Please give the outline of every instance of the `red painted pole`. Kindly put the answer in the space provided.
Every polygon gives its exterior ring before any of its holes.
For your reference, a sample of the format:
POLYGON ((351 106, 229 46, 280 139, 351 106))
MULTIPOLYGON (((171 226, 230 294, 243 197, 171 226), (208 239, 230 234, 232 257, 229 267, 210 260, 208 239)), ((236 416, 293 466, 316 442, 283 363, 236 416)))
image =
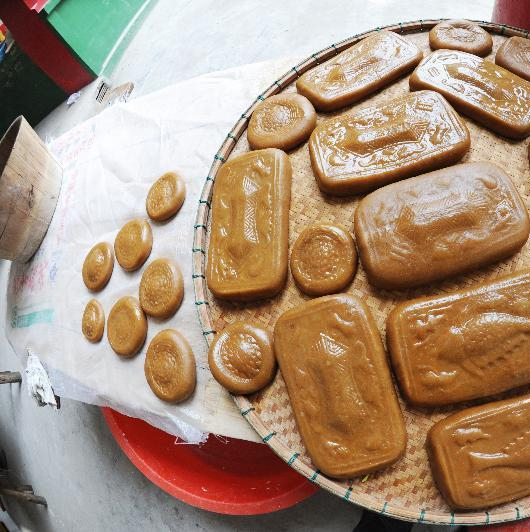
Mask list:
POLYGON ((493 11, 492 17, 492 21, 500 24, 504 24, 518 27, 530 30, 530 0, 496 0, 493 11))

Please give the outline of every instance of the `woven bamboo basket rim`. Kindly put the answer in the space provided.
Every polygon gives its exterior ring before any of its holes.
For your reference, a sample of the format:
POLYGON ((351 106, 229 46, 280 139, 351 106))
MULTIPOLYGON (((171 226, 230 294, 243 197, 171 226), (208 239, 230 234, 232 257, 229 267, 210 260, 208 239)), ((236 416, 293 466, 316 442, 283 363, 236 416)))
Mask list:
MULTIPOLYGON (((401 34, 421 33, 429 30, 437 24, 449 19, 427 19, 400 23, 376 28, 353 36, 333 44, 311 55, 299 63, 295 65, 263 91, 241 115, 227 135, 214 157, 200 196, 194 229, 194 235, 192 251, 192 278, 194 287, 195 303, 204 338, 209 347, 216 333, 214 329, 208 299, 209 292, 205 276, 207 235, 214 181, 221 166, 228 158, 247 127, 252 112, 264 99, 281 92, 305 72, 352 46, 362 39, 381 30, 389 30, 401 34)), ((492 508, 488 511, 457 512, 434 510, 427 508, 406 508, 402 505, 387 501, 383 502, 372 495, 352 492, 352 487, 339 486, 336 481, 323 475, 317 470, 297 459, 299 455, 279 439, 275 438, 276 434, 260 417, 247 397, 234 395, 233 398, 242 415, 271 449, 290 466, 312 482, 345 500, 370 510, 402 520, 427 524, 448 525, 486 525, 519 520, 530 516, 530 511, 526 512, 517 507, 508 511, 492 508)), ((489 33, 507 37, 517 36, 528 38, 530 31, 512 26, 485 21, 472 20, 489 33)))

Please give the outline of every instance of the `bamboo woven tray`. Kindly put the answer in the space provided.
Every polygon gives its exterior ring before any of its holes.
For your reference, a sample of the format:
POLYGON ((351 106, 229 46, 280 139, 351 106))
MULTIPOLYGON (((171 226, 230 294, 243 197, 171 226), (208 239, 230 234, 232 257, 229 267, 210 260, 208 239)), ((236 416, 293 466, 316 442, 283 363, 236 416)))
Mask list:
MULTIPOLYGON (((282 376, 279 371, 275 381, 264 390, 251 396, 234 396, 242 414, 271 448, 292 467, 312 481, 343 499, 372 510, 405 520, 437 524, 472 525, 496 523, 524 518, 530 515, 530 497, 485 511, 455 513, 447 506, 433 483, 424 445, 427 431, 435 422, 451 413, 455 408, 428 410, 410 408, 401 401, 408 434, 407 455, 393 466, 363 478, 341 481, 328 478, 315 469, 307 455, 297 429, 282 376)), ((295 91, 294 82, 301 74, 354 44, 374 31, 360 34, 319 51, 295 66, 263 92, 240 117, 215 156, 199 202, 193 249, 193 276, 197 309, 207 343, 212 341, 216 330, 221 330, 229 323, 243 319, 254 319, 271 329, 280 314, 310 298, 297 289, 290 275, 285 289, 276 298, 254 303, 230 303, 216 300, 208 290, 205 279, 205 258, 208 242, 210 205, 214 181, 221 164, 231 156, 250 150, 245 133, 252 110, 265 98, 277 93, 295 91)), ((316 184, 310 164, 308 149, 306 143, 289 153, 294 171, 290 215, 290 246, 304 227, 314 222, 341 223, 353 230, 353 215, 359 198, 335 198, 321 193, 316 184)), ((528 242, 521 251, 509 260, 442 283, 419 289, 390 292, 377 289, 369 284, 361 265, 349 292, 362 297, 371 309, 384 339, 386 317, 396 302, 427 294, 437 294, 464 287, 485 279, 492 279, 517 270, 530 263, 530 245, 528 242)), ((528 208, 530 204, 530 175, 526 141, 512 141, 499 136, 466 118, 471 137, 471 150, 462 161, 487 160, 497 162, 509 172, 528 208)), ((334 113, 319 114, 319 120, 385 101, 409 91, 408 76, 356 104, 334 113)), ((426 20, 399 24, 385 28, 403 34, 429 54, 428 30, 441 20, 426 20)), ((494 36, 493 53, 488 58, 492 61, 497 49, 508 36, 528 37, 528 31, 487 22, 478 23, 494 36)), ((502 397, 529 391, 530 386, 502 397)))

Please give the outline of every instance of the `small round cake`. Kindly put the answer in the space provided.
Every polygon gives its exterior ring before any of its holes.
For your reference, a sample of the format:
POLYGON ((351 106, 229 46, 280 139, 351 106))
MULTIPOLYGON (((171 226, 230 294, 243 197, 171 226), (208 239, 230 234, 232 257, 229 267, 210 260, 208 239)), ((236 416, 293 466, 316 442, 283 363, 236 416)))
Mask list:
POLYGON ((144 367, 145 375, 148 383, 155 395, 165 401, 173 403, 181 402, 190 397, 196 386, 196 372, 194 355, 188 342, 177 330, 167 329, 160 332, 151 340, 147 352, 144 367))
POLYGON ((296 147, 308 138, 316 125, 316 112, 310 101, 305 97, 296 93, 287 93, 272 96, 266 99, 256 107, 250 119, 247 130, 247 136, 249 144, 252 149, 276 148, 286 151, 296 147))
POLYGON ((89 290, 94 291, 99 291, 103 289, 109 281, 113 271, 114 263, 114 255, 111 244, 105 242, 100 242, 91 248, 84 261, 82 269, 82 275, 84 283, 89 290))
POLYGON ((493 44, 493 40, 490 34, 482 28, 476 24, 466 20, 450 20, 439 23, 430 30, 429 35, 429 43, 432 50, 443 49, 457 50, 477 55, 483 57, 487 55, 491 52, 493 44))
POLYGON ((315 225, 305 228, 297 239, 292 249, 290 261, 291 272, 298 287, 305 293, 312 296, 320 296, 340 292, 352 281, 357 269, 357 254, 353 238, 346 228, 339 225, 315 225))
POLYGON ((177 265, 173 262, 167 259, 162 258, 155 260, 149 264, 142 274, 139 291, 139 297, 141 306, 145 313, 151 316, 164 319, 168 318, 173 315, 181 304, 184 292, 183 280, 181 272, 177 265))
POLYGON ((151 227, 145 219, 134 219, 125 224, 117 234, 114 244, 114 249, 117 261, 124 270, 129 271, 134 271, 141 267, 150 255, 152 248, 153 240, 151 227))
POLYGON ((91 299, 87 304, 84 311, 82 319, 82 330, 83 334, 87 340, 93 343, 100 341, 104 333, 105 317, 102 305, 95 299, 91 299))
POLYGON ((276 370, 276 361, 273 350, 273 342, 271 334, 261 326, 253 322, 237 322, 227 326, 224 330, 217 334, 209 349, 208 360, 210 369, 215 379, 229 391, 235 394, 248 394, 256 392, 268 384, 273 380, 276 370))
POLYGON ((181 176, 173 172, 168 172, 163 175, 151 186, 146 199, 146 208, 148 216, 153 220, 159 222, 167 220, 176 214, 180 209, 184 202, 186 193, 185 184, 181 176))
POLYGON ((118 300, 112 308, 109 314, 107 325, 107 336, 112 349, 119 355, 125 357, 132 357, 140 350, 145 341, 147 333, 147 322, 146 317, 137 299, 131 296, 125 296, 118 300))

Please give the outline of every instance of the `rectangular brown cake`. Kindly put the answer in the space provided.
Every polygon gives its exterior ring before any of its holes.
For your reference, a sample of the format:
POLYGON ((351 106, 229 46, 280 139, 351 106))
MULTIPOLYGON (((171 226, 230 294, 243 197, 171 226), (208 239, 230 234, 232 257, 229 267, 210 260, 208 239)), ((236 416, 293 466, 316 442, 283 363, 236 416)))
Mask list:
POLYGON ((410 77, 410 90, 432 89, 440 92, 457 110, 498 133, 511 138, 524 138, 530 134, 530 83, 505 69, 471 54, 459 51, 437 50, 423 60, 410 77))
POLYGON ((349 478, 385 467, 399 459, 405 451, 406 435, 404 423, 378 329, 367 306, 359 299, 348 293, 314 299, 284 313, 277 321, 274 332, 275 353, 286 385, 298 428, 308 453, 316 467, 325 474, 337 478, 349 478))
POLYGON ((375 106, 327 120, 316 127, 310 138, 309 145, 312 167, 319 187, 325 192, 335 195, 361 194, 392 182, 453 164, 458 161, 467 153, 470 143, 469 133, 464 122, 443 97, 432 91, 423 91, 393 99, 375 106))
POLYGON ((479 509, 512 501, 530 494, 530 396, 525 396, 487 404, 467 409, 447 417, 433 426, 428 434, 427 443, 433 476, 439 489, 450 506, 456 509, 479 509))
POLYGON ((313 104, 318 111, 331 111, 355 102, 396 79, 414 68, 420 61, 422 57, 422 52, 417 46, 406 39, 391 31, 381 31, 371 35, 324 63, 313 68, 298 79, 296 85, 298 93, 307 97, 313 104))
POLYGON ((220 169, 215 182, 212 205, 212 219, 206 273, 208 287, 217 298, 234 300, 251 300, 273 296, 283 288, 287 273, 288 245, 288 222, 291 186, 291 165, 288 155, 280 150, 271 148, 242 154, 226 162, 220 169))
POLYGON ((530 383, 530 271, 525 271, 454 292, 437 296, 421 298, 399 304, 390 314, 387 321, 387 342, 394 368, 403 394, 410 403, 421 406, 438 406, 488 396, 530 383))
POLYGON ((355 234, 360 257, 370 282, 378 287, 390 289, 408 288, 429 283, 472 270, 510 256, 522 247, 527 240, 530 228, 527 210, 507 173, 497 165, 487 162, 472 162, 453 166, 386 186, 364 197, 355 212, 355 234))

